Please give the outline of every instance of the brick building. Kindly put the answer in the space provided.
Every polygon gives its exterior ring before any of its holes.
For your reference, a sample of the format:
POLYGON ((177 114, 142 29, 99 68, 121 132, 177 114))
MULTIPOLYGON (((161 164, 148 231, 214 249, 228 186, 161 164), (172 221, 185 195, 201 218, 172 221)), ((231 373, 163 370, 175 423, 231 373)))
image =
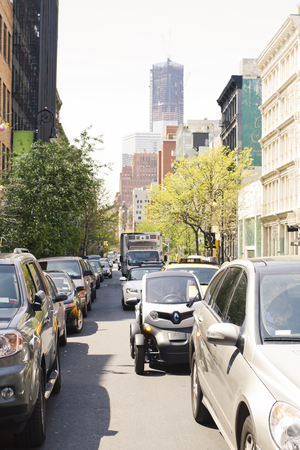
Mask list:
POLYGON ((120 175, 119 188, 119 192, 117 198, 118 205, 126 204, 126 208, 129 208, 133 202, 133 189, 138 188, 143 188, 149 186, 152 182, 156 182, 157 178, 157 153, 140 152, 132 155, 131 166, 124 166, 120 175))
MULTIPOLYGON (((13 10, 12 1, 8 0, 1 0, 0 5, 0 125, 7 123, 11 124, 11 89, 12 67, 12 24, 13 10)), ((0 173, 7 168, 11 151, 11 127, 6 127, 8 128, 1 127, 1 131, 4 128, 4 130, 0 132, 0 149, 1 153, 0 164, 0 173)))
POLYGON ((163 180, 167 173, 172 172, 172 164, 176 159, 176 133, 179 127, 177 126, 167 126, 165 131, 166 136, 163 141, 162 148, 158 153, 157 172, 157 180, 158 184, 163 185, 163 180))

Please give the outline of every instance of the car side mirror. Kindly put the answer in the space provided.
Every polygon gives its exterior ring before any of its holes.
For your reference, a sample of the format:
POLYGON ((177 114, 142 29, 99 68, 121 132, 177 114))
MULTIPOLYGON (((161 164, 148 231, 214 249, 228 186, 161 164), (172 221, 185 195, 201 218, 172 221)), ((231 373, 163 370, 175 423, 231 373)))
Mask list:
POLYGON ((44 303, 45 303, 46 295, 44 291, 43 290, 39 290, 35 295, 34 303, 31 304, 31 305, 35 312, 36 311, 41 311, 44 303))
POLYGON ((120 281, 127 281, 127 278, 122 276, 122 277, 119 278, 120 281))
POLYGON ((84 276, 91 276, 92 274, 92 272, 89 268, 87 271, 86 269, 83 273, 84 276))
POLYGON ((232 346, 236 346, 237 344, 240 333, 240 327, 236 325, 229 323, 220 323, 211 325, 207 330, 206 336, 207 342, 217 345, 232 346))
POLYGON ((63 293, 59 294, 53 299, 54 304, 55 303, 60 302, 68 299, 68 296, 65 294, 61 294, 63 293))

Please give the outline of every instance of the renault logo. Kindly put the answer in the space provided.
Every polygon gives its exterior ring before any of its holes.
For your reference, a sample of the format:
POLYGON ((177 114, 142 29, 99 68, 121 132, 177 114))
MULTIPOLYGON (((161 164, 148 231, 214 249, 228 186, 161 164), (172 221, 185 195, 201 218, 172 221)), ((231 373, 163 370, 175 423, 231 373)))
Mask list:
POLYGON ((176 311, 176 312, 173 313, 173 321, 176 325, 177 324, 180 322, 181 318, 181 317, 180 313, 176 311))

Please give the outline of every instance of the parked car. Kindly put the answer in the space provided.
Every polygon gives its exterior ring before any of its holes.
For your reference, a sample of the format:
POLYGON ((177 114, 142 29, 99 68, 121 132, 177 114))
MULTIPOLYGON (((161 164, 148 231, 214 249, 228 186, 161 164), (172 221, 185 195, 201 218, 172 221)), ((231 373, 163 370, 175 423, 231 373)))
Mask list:
POLYGON ((96 289, 100 289, 99 288, 101 285, 101 280, 100 271, 99 273, 95 264, 93 264, 93 261, 90 261, 90 263, 94 273, 96 282, 96 289))
POLYGON ((93 267, 88 259, 84 259, 84 261, 83 261, 87 271, 89 270, 91 272, 90 279, 91 295, 91 297, 92 303, 96 297, 96 292, 97 286, 96 288, 97 282, 97 270, 95 274, 95 272, 93 267))
POLYGON ((113 262, 107 258, 100 258, 100 259, 102 266, 104 262, 105 264, 105 262, 108 263, 111 268, 113 267, 113 262))
POLYGON ((112 278, 112 267, 108 264, 110 263, 105 262, 101 262, 102 268, 103 266, 103 271, 104 277, 111 278, 112 278))
POLYGON ((45 400, 53 393, 58 393, 61 388, 61 379, 59 349, 59 339, 57 321, 54 309, 54 304, 65 299, 65 295, 61 294, 52 299, 45 276, 34 256, 23 249, 15 249, 14 253, 0 255, 0 397, 0 430, 4 433, 14 433, 16 446, 37 447, 42 445, 46 437, 45 420, 45 400))
POLYGON ((137 303, 141 300, 142 284, 142 278, 144 274, 149 273, 156 272, 161 270, 162 265, 157 264, 149 266, 133 268, 129 270, 128 277, 120 277, 119 280, 122 281, 122 289, 121 300, 123 309, 125 310, 134 308, 137 303))
POLYGON ((54 302, 55 313, 58 325, 59 344, 64 347, 67 343, 67 337, 66 314, 64 300, 55 302, 55 300, 60 293, 59 292, 50 274, 45 273, 46 280, 48 284, 48 289, 50 293, 52 301, 54 302))
POLYGON ((80 306, 81 304, 81 299, 78 293, 75 285, 73 281, 69 275, 64 271, 60 271, 50 271, 49 273, 59 292, 67 295, 67 299, 64 302, 66 314, 66 325, 68 330, 73 330, 77 333, 80 333, 82 330, 84 321, 82 311, 80 306))
POLYGON ((211 262, 206 258, 198 256, 193 256, 186 258, 180 258, 177 264, 171 263, 167 264, 163 266, 162 270, 173 270, 189 272, 194 274, 198 279, 201 285, 202 291, 205 292, 210 281, 217 271, 219 266, 211 262))
POLYGON ((300 257, 295 256, 257 258, 252 260, 238 260, 223 264, 210 283, 204 298, 194 313, 194 322, 190 345, 192 409, 195 420, 200 423, 206 422, 210 413, 227 443, 230 449, 299 449, 300 437, 300 384, 298 375, 300 368, 300 257))
POLYGON ((55 270, 63 270, 67 272, 73 280, 76 287, 79 295, 81 299, 81 306, 83 317, 87 317, 87 311, 90 311, 92 302, 91 295, 91 283, 90 278, 91 274, 91 270, 87 270, 84 261, 81 257, 73 256, 55 256, 53 257, 42 258, 38 260, 41 266, 44 271, 55 270))
POLYGON ((100 258, 97 259, 89 258, 90 263, 96 267, 98 274, 99 281, 98 282, 97 288, 98 288, 102 285, 100 283, 104 281, 104 277, 102 264, 101 263, 100 258))
POLYGON ((164 272, 145 273, 142 280, 142 297, 136 308, 136 321, 130 324, 130 352, 135 364, 135 372, 143 375, 145 363, 154 364, 189 364, 189 342, 192 329, 194 309, 202 299, 200 284, 194 275, 184 272, 175 274, 168 271, 164 272))

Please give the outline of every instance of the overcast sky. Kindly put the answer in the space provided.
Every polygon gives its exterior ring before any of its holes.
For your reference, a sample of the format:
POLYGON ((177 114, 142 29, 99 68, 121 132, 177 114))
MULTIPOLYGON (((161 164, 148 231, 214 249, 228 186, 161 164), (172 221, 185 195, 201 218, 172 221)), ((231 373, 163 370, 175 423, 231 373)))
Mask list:
POLYGON ((77 0, 59 0, 59 21, 57 86, 62 102, 61 121, 67 135, 71 141, 80 135, 87 127, 92 126, 91 135, 96 136, 103 135, 103 150, 95 156, 103 163, 113 163, 113 171, 108 174, 107 181, 112 197, 118 192, 122 157, 122 138, 128 134, 149 131, 149 92, 150 70, 153 64, 166 61, 168 56, 174 62, 184 65, 184 121, 207 118, 213 120, 220 119, 220 109, 216 101, 232 75, 239 75, 239 62, 245 58, 257 58, 286 20, 290 14, 297 14, 299 1, 293 0, 187 0, 180 2, 176 0, 129 0, 125 1, 77 0))

